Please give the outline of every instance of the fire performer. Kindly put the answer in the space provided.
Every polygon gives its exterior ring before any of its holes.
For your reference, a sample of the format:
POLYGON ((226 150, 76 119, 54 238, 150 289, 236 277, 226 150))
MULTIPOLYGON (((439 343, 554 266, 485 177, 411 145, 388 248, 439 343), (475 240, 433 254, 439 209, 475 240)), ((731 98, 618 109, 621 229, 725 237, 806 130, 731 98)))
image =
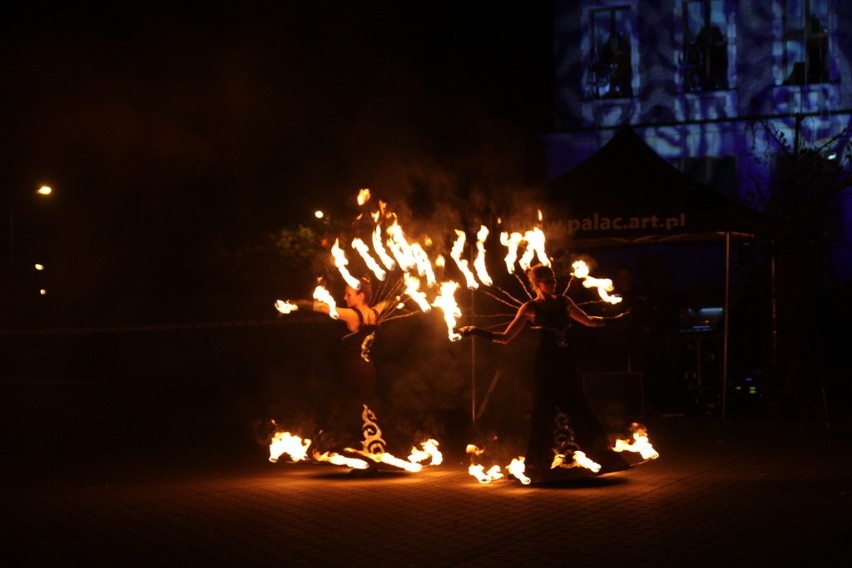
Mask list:
MULTIPOLYGON (((382 301, 372 304, 372 286, 369 277, 363 277, 358 280, 358 288, 346 285, 343 297, 347 307, 334 307, 338 319, 345 324, 347 332, 341 339, 339 356, 340 391, 335 395, 336 402, 331 410, 320 438, 326 438, 329 444, 342 437, 341 443, 350 444, 354 439, 354 434, 361 432, 360 422, 354 422, 361 418, 363 404, 375 410, 386 407, 388 393, 379 380, 371 352, 381 315, 390 305, 390 301, 382 301)), ((330 304, 320 301, 297 301, 296 305, 308 307, 314 311, 329 314, 333 308, 330 304)))
POLYGON ((525 458, 526 475, 534 482, 548 482, 627 469, 629 465, 619 453, 612 451, 606 432, 586 402, 567 339, 567 329, 573 321, 588 327, 602 327, 608 318, 587 315, 571 298, 555 292, 556 282, 555 274, 549 266, 538 265, 528 268, 527 275, 535 297, 520 306, 514 318, 501 333, 472 326, 461 327, 458 331, 464 336, 477 335, 499 344, 509 344, 528 323, 538 333, 539 343, 533 362, 534 393, 530 429, 525 458), (584 455, 600 466, 598 470, 574 466, 574 459, 584 455))

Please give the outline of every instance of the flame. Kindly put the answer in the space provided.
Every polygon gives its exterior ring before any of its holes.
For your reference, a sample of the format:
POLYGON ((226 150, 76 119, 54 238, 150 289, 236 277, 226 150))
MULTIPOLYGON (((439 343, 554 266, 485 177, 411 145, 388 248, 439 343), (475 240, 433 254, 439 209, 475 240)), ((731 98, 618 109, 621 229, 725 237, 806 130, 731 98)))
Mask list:
POLYGON ((545 243, 545 236, 541 229, 537 227, 528 231, 524 234, 523 239, 527 244, 526 250, 519 260, 520 267, 525 270, 529 268, 532 264, 533 259, 537 258, 541 265, 550 266, 550 261, 544 249, 545 243))
POLYGON ((288 301, 278 300, 275 303, 275 307, 278 312, 285 315, 290 313, 299 309, 297 305, 288 301))
POLYGON ((369 468, 368 462, 357 458, 351 458, 332 452, 325 452, 321 454, 318 452, 313 452, 313 460, 320 462, 327 462, 332 464, 361 470, 369 468))
POLYGON ((582 467, 590 470, 596 473, 600 471, 601 465, 591 459, 584 452, 577 450, 572 453, 570 464, 566 464, 566 456, 563 454, 558 454, 555 456, 551 465, 551 469, 561 468, 582 467))
POLYGON ((525 475, 525 458, 521 456, 513 459, 507 467, 507 471, 524 485, 528 485, 531 483, 531 479, 525 475))
POLYGON ((602 279, 596 278, 590 275, 590 271, 588 265, 582 260, 577 260, 572 263, 572 275, 583 280, 583 286, 587 288, 597 288, 599 296, 602 300, 611 304, 621 303, 622 299, 619 295, 611 295, 608 293, 613 291, 614 287, 611 279, 602 279))
POLYGON ((428 256, 424 249, 417 243, 411 243, 409 246, 409 250, 417 270, 418 275, 426 278, 427 285, 432 286, 437 282, 428 256))
POLYGON ((372 240, 373 248, 387 270, 392 270, 396 267, 396 263, 392 256, 388 253, 383 244, 381 227, 377 225, 372 234, 372 240))
POLYGON ((321 285, 319 285, 314 289, 313 298, 318 301, 327 304, 329 308, 329 316, 333 319, 339 319, 339 314, 336 309, 336 304, 334 299, 330 293, 321 285))
POLYGON ((377 262, 370 253, 369 247, 367 245, 362 239, 355 237, 352 241, 352 246, 361 256, 368 268, 371 270, 378 280, 383 281, 386 276, 386 272, 377 262))
POLYGON ((377 464, 386 464, 413 473, 421 472, 423 468, 422 464, 399 458, 388 452, 371 452, 363 449, 345 448, 346 452, 360 455, 368 459, 377 464))
POLYGON ((483 224, 477 234, 477 241, 476 245, 477 249, 477 255, 474 261, 474 268, 480 281, 487 286, 491 286, 493 281, 487 271, 485 260, 485 256, 486 252, 484 244, 489 232, 487 228, 483 224))
POLYGON ((349 262, 346 258, 345 253, 339 246, 339 239, 335 239, 334 245, 332 247, 331 252, 334 259, 334 263, 341 275, 344 279, 349 287, 360 290, 360 281, 356 278, 352 276, 346 266, 349 262))
POLYGON ((277 462, 281 455, 288 454, 293 462, 297 462, 307 459, 307 451, 311 443, 310 439, 303 439, 298 436, 285 431, 280 431, 273 434, 272 438, 269 445, 269 461, 273 463, 277 462))
POLYGON ((518 232, 512 232, 511 234, 507 232, 502 232, 500 238, 501 244, 507 247, 508 251, 504 260, 507 268, 508 273, 513 274, 518 256, 518 249, 523 239, 523 235, 518 232))
POLYGON ((405 286, 405 294, 409 296, 419 307, 424 312, 431 312, 431 306, 428 301, 424 292, 419 290, 420 284, 420 280, 415 276, 411 276, 407 271, 403 274, 405 286))
POLYGON ((494 480, 501 479, 505 476, 501 471, 499 466, 497 465, 492 466, 489 470, 485 471, 484 466, 480 464, 471 464, 468 469, 469 474, 476 478, 480 483, 485 484, 489 483, 494 480))
POLYGON ((406 239, 403 231, 396 218, 387 228, 386 231, 389 237, 387 241, 387 245, 400 268, 404 271, 409 271, 416 268, 416 261, 409 244, 406 239))
POLYGON ((642 425, 638 423, 633 423, 630 428, 632 439, 616 439, 613 451, 619 452, 628 451, 638 453, 645 460, 657 459, 660 455, 652 446, 647 435, 647 429, 642 425))
POLYGON ((465 243, 466 238, 464 232, 457 229, 455 231, 457 238, 453 245, 450 255, 464 276, 467 283, 467 289, 474 290, 478 289, 479 285, 469 267, 468 261, 461 258, 465 243))
POLYGON ((443 461, 443 455, 438 449, 439 443, 433 439, 429 439, 421 443, 421 448, 412 447, 408 460, 414 463, 420 463, 428 459, 430 460, 429 465, 440 465, 443 461))
POLYGON ((357 202, 359 206, 362 206, 369 201, 371 197, 371 191, 367 188, 363 188, 359 190, 357 198, 357 202))
POLYGON ((432 305, 442 310, 447 328, 449 340, 454 342, 459 340, 463 337, 455 331, 457 325, 457 321, 462 315, 454 297, 455 292, 459 285, 453 281, 448 281, 441 284, 440 289, 440 293, 435 299, 432 305))

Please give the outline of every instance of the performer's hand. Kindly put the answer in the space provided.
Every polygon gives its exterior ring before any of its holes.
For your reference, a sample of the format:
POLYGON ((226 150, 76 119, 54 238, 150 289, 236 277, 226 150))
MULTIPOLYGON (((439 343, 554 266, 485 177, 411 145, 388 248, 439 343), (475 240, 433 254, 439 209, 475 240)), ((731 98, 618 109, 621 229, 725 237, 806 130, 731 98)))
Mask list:
POLYGON ((460 328, 456 328, 456 331, 465 337, 473 335, 482 337, 490 341, 494 340, 495 336, 494 332, 472 326, 464 326, 460 328))

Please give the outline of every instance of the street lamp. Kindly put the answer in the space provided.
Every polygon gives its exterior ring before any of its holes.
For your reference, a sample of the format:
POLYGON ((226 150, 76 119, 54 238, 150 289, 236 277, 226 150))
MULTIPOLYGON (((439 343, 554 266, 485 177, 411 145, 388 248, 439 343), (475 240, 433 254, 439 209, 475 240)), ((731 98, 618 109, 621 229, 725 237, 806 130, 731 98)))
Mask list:
MULTIPOLYGON (((9 282, 13 279, 14 269, 15 243, 15 201, 10 197, 8 207, 8 233, 9 237, 8 250, 8 266, 7 281, 9 282)), ((48 185, 42 185, 33 192, 41 199, 45 199, 53 193, 52 187, 48 185)))

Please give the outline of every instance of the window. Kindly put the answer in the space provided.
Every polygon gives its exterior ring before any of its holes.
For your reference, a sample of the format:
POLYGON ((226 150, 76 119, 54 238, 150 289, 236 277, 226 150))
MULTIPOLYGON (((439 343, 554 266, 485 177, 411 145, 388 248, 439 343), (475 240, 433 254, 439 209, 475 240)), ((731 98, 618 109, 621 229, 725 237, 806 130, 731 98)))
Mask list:
POLYGON ((828 32, 829 12, 829 0, 782 0, 783 60, 785 85, 802 85, 829 82, 829 36, 828 32))
POLYGON ((631 43, 631 12, 628 6, 594 9, 590 11, 590 31, 591 35, 590 56, 584 83, 584 95, 586 99, 620 98, 633 96, 632 48, 631 43))
POLYGON ((682 5, 683 13, 683 71, 684 91, 691 92, 722 90, 728 88, 728 39, 725 34, 726 24, 724 10, 724 0, 685 0, 682 5))

